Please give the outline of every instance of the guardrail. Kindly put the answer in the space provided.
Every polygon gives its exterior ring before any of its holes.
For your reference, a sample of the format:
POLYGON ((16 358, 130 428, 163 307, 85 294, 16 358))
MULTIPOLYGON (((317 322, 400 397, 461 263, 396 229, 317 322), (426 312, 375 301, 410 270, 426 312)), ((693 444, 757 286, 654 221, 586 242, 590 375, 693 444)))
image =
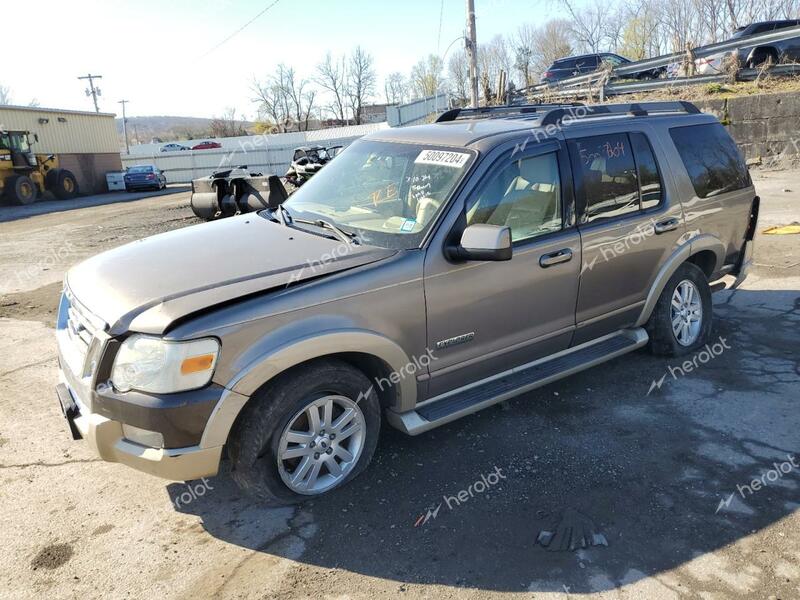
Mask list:
MULTIPOLYGON (((686 58, 686 52, 677 52, 670 54, 625 64, 606 71, 598 71, 565 79, 553 84, 539 84, 514 91, 514 97, 566 97, 573 96, 583 88, 599 87, 597 91, 605 95, 629 93, 680 85, 690 85, 723 81, 728 77, 724 74, 714 75, 700 75, 643 82, 604 84, 601 90, 599 84, 605 81, 652 70, 683 62, 686 58)), ((695 59, 704 58, 730 51, 753 47, 800 37, 800 25, 762 34, 752 35, 695 48, 691 51, 695 59)), ((778 75, 798 74, 797 65, 777 65, 769 69, 770 73, 778 75)), ((741 79, 756 78, 758 69, 744 69, 736 76, 741 79)))

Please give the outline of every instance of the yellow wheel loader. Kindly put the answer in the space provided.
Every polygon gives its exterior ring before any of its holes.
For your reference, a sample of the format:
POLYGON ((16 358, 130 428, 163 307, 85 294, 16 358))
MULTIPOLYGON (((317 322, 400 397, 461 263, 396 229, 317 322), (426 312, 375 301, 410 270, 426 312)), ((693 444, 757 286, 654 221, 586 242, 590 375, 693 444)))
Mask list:
MULTIPOLYGON (((31 148, 29 131, 0 131, 0 197, 14 204, 25 205, 35 202, 38 197, 46 191, 50 192, 58 199, 64 200, 74 198, 79 193, 78 184, 73 172, 58 167, 58 159, 53 155, 35 155, 31 148)), ((34 133, 34 140, 38 142, 38 136, 34 133)))

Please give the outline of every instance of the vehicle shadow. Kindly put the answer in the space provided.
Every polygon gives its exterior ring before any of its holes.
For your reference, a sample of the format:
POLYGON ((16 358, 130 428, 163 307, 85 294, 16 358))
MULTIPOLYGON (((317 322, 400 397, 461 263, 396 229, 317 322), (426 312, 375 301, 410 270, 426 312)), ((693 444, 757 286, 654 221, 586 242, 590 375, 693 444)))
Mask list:
MULTIPOLYGON (((281 535, 295 535, 307 541, 301 557, 289 556, 307 565, 338 569, 396 582, 503 592, 532 590, 576 594, 615 589, 681 567, 778 523, 800 507, 800 425, 796 397, 800 375, 797 333, 800 322, 800 291, 750 291, 716 294, 714 332, 706 355, 669 360, 637 352, 413 439, 386 427, 371 467, 348 487, 296 509, 266 509, 242 497, 226 473, 209 480, 213 489, 176 509, 200 517, 208 534, 231 544, 282 556, 281 535), (599 544, 575 551, 555 551, 536 542, 540 532, 588 526, 602 537, 589 539, 599 544), (286 511, 293 511, 288 530, 277 536, 268 524, 273 514, 285 519, 286 511)), ((745 573, 716 560, 713 578, 725 596, 745 595, 770 573, 745 573)), ((693 580, 682 571, 673 571, 671 580, 691 593, 693 580)), ((770 553, 748 557, 769 564, 783 549, 771 546, 770 553)), ((167 488, 174 499, 187 488, 181 483, 167 488)))

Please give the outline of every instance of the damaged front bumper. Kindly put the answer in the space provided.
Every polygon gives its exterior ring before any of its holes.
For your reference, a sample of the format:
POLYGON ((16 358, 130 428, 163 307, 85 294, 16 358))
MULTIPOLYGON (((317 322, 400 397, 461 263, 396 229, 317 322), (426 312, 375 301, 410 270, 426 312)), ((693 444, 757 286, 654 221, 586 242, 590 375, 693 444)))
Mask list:
POLYGON ((180 448, 162 448, 150 447, 136 443, 126 438, 123 429, 123 423, 89 411, 77 398, 70 389, 62 372, 62 378, 56 389, 60 405, 74 439, 84 439, 94 452, 104 461, 120 463, 152 475, 175 481, 186 481, 215 475, 218 470, 223 446, 206 448, 195 446, 180 448))

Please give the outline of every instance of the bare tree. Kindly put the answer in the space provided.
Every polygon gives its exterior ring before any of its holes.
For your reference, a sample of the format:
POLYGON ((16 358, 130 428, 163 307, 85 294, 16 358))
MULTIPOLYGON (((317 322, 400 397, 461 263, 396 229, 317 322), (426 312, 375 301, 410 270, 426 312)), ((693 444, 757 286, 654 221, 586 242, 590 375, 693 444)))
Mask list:
POLYGON ((242 120, 236 119, 236 108, 227 108, 220 117, 215 117, 210 124, 211 137, 231 137, 248 135, 242 120))
POLYGON ((618 16, 619 20, 625 23, 621 36, 619 52, 625 56, 634 60, 639 60, 663 54, 666 50, 659 32, 661 24, 659 0, 639 0, 638 3, 631 3, 624 5, 618 16))
POLYGON ((451 92, 455 97, 460 106, 467 106, 469 99, 469 68, 466 55, 466 51, 463 48, 452 54, 448 62, 447 71, 451 92))
POLYGON ((331 95, 332 101, 330 105, 330 109, 333 113, 335 118, 343 122, 346 120, 346 91, 347 69, 346 60, 344 56, 339 59, 334 60, 330 52, 327 52, 324 61, 317 65, 317 72, 316 83, 331 95))
POLYGON ((571 25, 569 21, 561 19, 556 19, 547 22, 541 29, 537 30, 533 43, 533 69, 535 74, 541 74, 557 59, 566 57, 574 53, 571 37, 571 25))
POLYGON ((284 65, 279 65, 276 74, 269 77, 262 83, 256 80, 251 86, 256 96, 253 101, 258 104, 259 113, 275 125, 278 130, 284 132, 288 131, 291 121, 290 99, 286 89, 286 69, 284 65))
POLYGON ((427 58, 419 60, 412 68, 410 78, 410 82, 413 95, 418 98, 423 98, 434 95, 438 93, 442 82, 442 61, 440 57, 431 53, 427 58))
POLYGON ((389 104, 400 104, 406 101, 408 97, 407 90, 407 84, 406 79, 402 73, 398 72, 393 72, 388 75, 384 83, 386 102, 389 104))
POLYGON ((533 75, 534 46, 537 36, 537 29, 532 25, 527 23, 520 26, 517 30, 512 40, 515 62, 515 67, 519 74, 521 86, 528 87, 534 84, 533 75))
POLYGON ((298 130, 307 130, 317 92, 307 91, 308 81, 297 76, 294 68, 279 64, 275 73, 267 79, 265 83, 254 82, 252 89, 257 94, 254 100, 259 106, 259 111, 275 124, 281 131, 286 132, 291 128, 292 124, 296 124, 298 130))
POLYGON ((376 80, 373 57, 361 47, 357 46, 350 57, 348 66, 347 83, 347 94, 351 110, 356 124, 362 124, 362 111, 364 104, 374 95, 376 80))
POLYGON ((487 43, 478 46, 478 58, 480 77, 479 82, 484 101, 488 104, 495 99, 492 90, 496 87, 500 72, 504 70, 510 80, 513 73, 514 64, 507 41, 501 35, 497 35, 487 43))
POLYGON ((589 52, 599 52, 606 36, 608 20, 611 16, 607 2, 603 4, 603 0, 594 0, 594 5, 582 5, 578 7, 574 0, 558 0, 568 13, 571 19, 572 31, 582 50, 589 52))
POLYGON ((13 103, 13 98, 11 90, 8 86, 0 85, 0 105, 9 105, 13 103))

